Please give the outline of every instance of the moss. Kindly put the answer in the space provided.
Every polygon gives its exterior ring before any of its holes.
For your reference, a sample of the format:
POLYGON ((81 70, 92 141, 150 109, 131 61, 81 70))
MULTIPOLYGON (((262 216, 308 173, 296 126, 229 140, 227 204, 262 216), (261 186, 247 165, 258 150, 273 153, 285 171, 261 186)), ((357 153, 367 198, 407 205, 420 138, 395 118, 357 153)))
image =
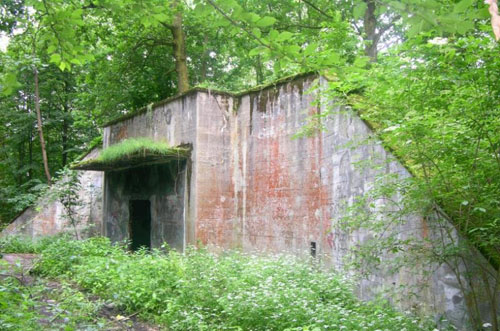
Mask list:
POLYGON ((101 153, 96 160, 103 162, 111 162, 137 154, 145 154, 143 153, 162 155, 169 155, 173 153, 177 155, 180 149, 169 147, 168 143, 154 141, 149 138, 141 137, 143 138, 133 138, 124 140, 117 144, 115 144, 104 150, 101 153))
POLYGON ((186 146, 172 147, 165 142, 159 141, 155 141, 150 138, 144 137, 132 138, 126 139, 103 150, 96 159, 80 162, 73 165, 71 168, 85 170, 118 170, 123 168, 141 165, 151 163, 158 163, 171 160, 184 159, 190 156, 190 148, 186 146))

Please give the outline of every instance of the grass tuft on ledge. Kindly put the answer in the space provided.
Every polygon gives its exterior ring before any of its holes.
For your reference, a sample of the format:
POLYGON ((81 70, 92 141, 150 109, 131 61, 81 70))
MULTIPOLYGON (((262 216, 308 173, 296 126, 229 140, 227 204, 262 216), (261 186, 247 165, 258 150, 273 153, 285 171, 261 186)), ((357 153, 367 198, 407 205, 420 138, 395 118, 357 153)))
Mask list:
POLYGON ((181 148, 170 147, 166 142, 153 141, 151 138, 140 137, 142 138, 134 138, 126 139, 103 150, 102 152, 96 160, 103 162, 112 162, 124 158, 139 155, 153 154, 167 156, 172 155, 177 156, 185 151, 181 148))
POLYGON ((160 141, 155 141, 150 138, 144 137, 126 139, 119 143, 113 145, 101 151, 100 155, 95 159, 77 163, 72 166, 73 169, 84 170, 97 170, 106 171, 117 170, 144 165, 164 163, 174 160, 178 160, 187 159, 190 154, 190 148, 183 146, 171 147, 166 142, 160 141))

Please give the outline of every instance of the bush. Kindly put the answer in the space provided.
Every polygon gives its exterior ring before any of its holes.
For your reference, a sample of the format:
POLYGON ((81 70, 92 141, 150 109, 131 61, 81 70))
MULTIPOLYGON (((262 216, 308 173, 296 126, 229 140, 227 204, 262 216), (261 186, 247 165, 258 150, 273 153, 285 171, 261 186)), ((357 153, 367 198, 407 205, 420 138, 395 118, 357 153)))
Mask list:
POLYGON ((105 238, 94 238, 83 241, 71 241, 60 237, 42 252, 42 259, 35 267, 35 272, 50 276, 65 275, 73 279, 82 287, 110 301, 130 313, 140 312, 143 317, 152 319, 174 330, 201 330, 205 329, 236 330, 311 330, 316 328, 327 329, 362 330, 386 329, 411 330, 433 329, 433 325, 397 312, 384 303, 366 303, 358 301, 353 294, 351 284, 339 274, 318 270, 313 263, 288 256, 260 257, 233 252, 217 256, 203 249, 191 248, 183 255, 173 251, 165 254, 158 251, 129 253, 122 247, 114 246, 105 238))

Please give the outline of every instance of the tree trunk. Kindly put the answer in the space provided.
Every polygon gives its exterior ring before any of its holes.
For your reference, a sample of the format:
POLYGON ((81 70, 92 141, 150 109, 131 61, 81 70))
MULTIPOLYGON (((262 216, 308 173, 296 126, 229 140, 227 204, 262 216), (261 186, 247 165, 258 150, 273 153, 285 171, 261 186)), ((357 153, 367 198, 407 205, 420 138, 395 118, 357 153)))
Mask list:
POLYGON ((206 45, 208 44, 209 40, 208 34, 205 34, 204 39, 204 49, 202 61, 202 65, 201 70, 199 83, 202 83, 206 81, 208 68, 209 64, 210 52, 209 48, 206 45))
POLYGON ((38 129, 40 140, 42 152, 43 163, 48 185, 51 186, 51 177, 49 169, 47 156, 44 137, 43 132, 41 115, 40 106, 39 89, 38 76, 38 72, 36 68, 34 69, 35 91, 35 109, 36 109, 38 129))
POLYGON ((64 115, 62 131, 62 165, 63 169, 66 165, 67 163, 67 155, 68 141, 67 137, 68 133, 68 129, 69 125, 66 116, 66 112, 64 115))
MULTIPOLYGON (((68 83, 65 79, 64 81, 64 87, 65 93, 63 109, 63 113, 62 134, 62 155, 61 153, 62 161, 62 165, 63 169, 66 166, 67 162, 68 136, 69 128, 69 124, 68 117, 70 112, 70 108, 68 104, 68 96, 69 92, 68 83)), ((66 73, 64 73, 65 78, 66 77, 66 73)))
POLYGON ((186 59, 185 40, 184 33, 182 27, 182 14, 178 7, 178 3, 176 0, 173 5, 173 8, 176 12, 171 26, 171 30, 173 38, 173 48, 174 56, 176 63, 176 70, 178 78, 178 92, 183 93, 189 89, 189 84, 188 71, 186 59))
POLYGON ((377 62, 377 55, 378 51, 377 49, 379 37, 376 31, 376 25, 377 21, 376 19, 375 12, 376 6, 374 0, 365 0, 366 4, 367 4, 367 8, 365 12, 363 26, 364 24, 364 31, 366 35, 365 42, 366 40, 365 49, 365 54, 369 57, 371 62, 377 62))

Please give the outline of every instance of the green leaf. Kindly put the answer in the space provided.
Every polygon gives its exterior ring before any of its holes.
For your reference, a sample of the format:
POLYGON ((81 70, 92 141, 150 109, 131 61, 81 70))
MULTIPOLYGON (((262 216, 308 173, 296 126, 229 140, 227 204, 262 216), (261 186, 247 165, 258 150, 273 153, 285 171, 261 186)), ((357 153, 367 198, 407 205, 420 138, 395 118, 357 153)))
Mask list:
POLYGON ((288 54, 286 55, 293 56, 297 56, 300 51, 300 47, 297 45, 288 45, 284 47, 284 49, 288 54))
POLYGON ((360 68, 365 68, 369 60, 367 57, 357 57, 354 63, 354 66, 360 68))
POLYGON ((413 24, 410 28, 407 33, 408 37, 413 37, 417 35, 421 32, 422 32, 423 28, 425 22, 423 20, 418 23, 413 24))
POLYGON ((58 64, 61 62, 61 55, 57 53, 55 53, 51 55, 50 58, 49 62, 53 63, 58 64))
POLYGON ((7 72, 2 78, 2 94, 6 96, 12 94, 17 87, 21 86, 19 82, 17 81, 17 77, 16 73, 12 72, 7 72))
POLYGON ((276 21, 276 20, 274 17, 266 16, 262 18, 255 23, 258 27, 265 27, 273 25, 276 21))
POLYGON ((280 33, 276 30, 273 29, 269 32, 268 37, 269 39, 273 41, 278 38, 279 34, 280 33))
POLYGON ((262 34, 260 29, 256 28, 254 28, 253 27, 252 32, 256 37, 260 38, 262 34))
POLYGON ((68 62, 62 61, 61 61, 59 65, 60 70, 63 71, 66 69, 70 70, 71 66, 68 62))
POLYGON ((468 10, 472 10, 473 0, 463 0, 454 6, 453 12, 457 13, 461 13, 466 11, 468 10))
POLYGON ((260 20, 261 18, 260 16, 252 12, 248 12, 250 13, 244 13, 241 15, 243 19, 250 23, 254 23, 260 20))
POLYGON ((170 17, 165 13, 161 13, 154 15, 154 18, 159 22, 164 22, 168 21, 170 17))
POLYGON ((317 43, 311 43, 305 48, 304 53, 304 55, 308 56, 316 52, 318 45, 317 43))
POLYGON ((389 1, 389 6, 397 10, 401 10, 402 11, 406 9, 406 7, 404 3, 396 1, 391 1, 390 3, 389 1))
POLYGON ((268 50, 269 49, 263 46, 259 46, 255 48, 251 50, 249 50, 251 51, 247 54, 251 57, 259 55, 268 50))
POLYGON ((150 17, 148 16, 143 16, 141 19, 141 23, 145 28, 146 26, 146 28, 151 26, 153 22, 152 21, 150 17))
POLYGON ((230 23, 227 19, 223 18, 219 18, 216 22, 215 26, 218 27, 225 27, 230 25, 230 23))
POLYGON ((57 46, 53 44, 50 44, 47 49, 47 53, 49 53, 49 54, 53 53, 57 50, 57 46))
POLYGON ((355 6, 353 10, 353 16, 355 19, 359 19, 364 16, 365 12, 367 8, 367 4, 365 2, 361 2, 355 6))
POLYGON ((293 37, 294 34, 290 32, 286 31, 283 32, 282 31, 276 39, 276 41, 281 42, 287 40, 288 40, 293 37))

